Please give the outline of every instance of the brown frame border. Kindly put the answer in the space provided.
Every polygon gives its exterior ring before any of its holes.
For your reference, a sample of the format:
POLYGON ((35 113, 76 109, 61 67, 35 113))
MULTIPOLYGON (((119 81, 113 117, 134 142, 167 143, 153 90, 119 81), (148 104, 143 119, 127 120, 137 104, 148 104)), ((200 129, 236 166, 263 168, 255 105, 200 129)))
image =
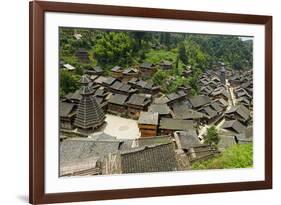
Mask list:
POLYGON ((82 201, 113 199, 145 197, 206 193, 264 189, 272 189, 272 16, 238 14, 192 11, 162 9, 129 7, 111 6, 86 4, 32 1, 29 5, 29 19, 30 27, 29 44, 30 48, 29 53, 30 68, 29 73, 29 90, 30 94, 29 101, 29 133, 30 131, 29 141, 29 202, 33 204, 82 201), (170 19, 195 20, 202 21, 240 23, 257 24, 265 25, 265 127, 265 181, 240 182, 213 184, 176 186, 113 190, 46 194, 44 191, 44 91, 44 13, 48 11, 53 12, 84 13, 85 14, 98 14, 120 16, 143 17, 170 19))

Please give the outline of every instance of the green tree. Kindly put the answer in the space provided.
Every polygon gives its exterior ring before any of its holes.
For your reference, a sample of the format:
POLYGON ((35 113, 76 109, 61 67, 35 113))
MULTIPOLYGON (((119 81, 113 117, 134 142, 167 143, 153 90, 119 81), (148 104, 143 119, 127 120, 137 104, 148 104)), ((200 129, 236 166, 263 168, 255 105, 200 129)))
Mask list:
POLYGON ((216 128, 214 127, 216 126, 211 126, 211 127, 207 129, 207 133, 204 137, 204 139, 205 143, 214 146, 212 145, 216 146, 219 143, 220 139, 216 128))
POLYGON ((132 40, 127 33, 123 32, 110 32, 108 33, 104 33, 104 35, 99 39, 97 41, 95 45, 93 54, 98 63, 102 65, 112 65, 117 64, 123 66, 129 66, 132 61, 132 40))
POLYGON ((181 44, 180 42, 178 48, 179 56, 180 60, 185 64, 188 64, 188 57, 186 51, 185 45, 181 42, 181 44))
POLYGON ((63 96, 69 93, 69 92, 73 92, 79 88, 79 76, 75 75, 70 72, 66 70, 61 70, 60 73, 60 96, 63 96))
POLYGON ((154 84, 155 83, 157 85, 163 85, 166 80, 168 76, 168 74, 164 71, 160 69, 159 68, 155 74, 154 74, 152 78, 154 84))

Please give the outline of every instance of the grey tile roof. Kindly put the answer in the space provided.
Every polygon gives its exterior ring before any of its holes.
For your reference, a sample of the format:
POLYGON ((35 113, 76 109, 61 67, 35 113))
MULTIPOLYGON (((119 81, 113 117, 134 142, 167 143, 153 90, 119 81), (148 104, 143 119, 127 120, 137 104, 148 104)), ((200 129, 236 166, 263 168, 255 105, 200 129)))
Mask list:
POLYGON ((103 82, 107 80, 108 79, 104 76, 100 76, 93 81, 98 84, 102 84, 103 82))
POLYGON ((194 124, 193 120, 184 120, 168 118, 162 118, 160 121, 160 129, 175 130, 185 130, 194 129, 194 124))
POLYGON ((111 95, 109 99, 109 103, 121 105, 124 105, 128 97, 128 95, 118 94, 113 94, 115 95, 111 95))
POLYGON ((236 120, 231 120, 229 121, 225 121, 221 128, 226 129, 233 131, 237 133, 243 133, 245 130, 247 128, 238 121, 236 120))
POLYGON ((234 107, 233 107, 227 111, 226 110, 225 114, 229 114, 236 113, 244 119, 245 121, 249 119, 250 115, 250 111, 243 105, 238 105, 234 107))
POLYGON ((180 145, 179 147, 182 149, 189 149, 193 147, 201 146, 203 144, 201 144, 199 139, 195 130, 190 130, 186 131, 177 131, 176 134, 178 137, 180 145))
POLYGON ((64 102, 60 102, 59 107, 59 111, 60 117, 68 117, 70 115, 74 114, 75 111, 77 106, 75 104, 71 103, 64 102))
POLYGON ((127 102, 127 104, 137 105, 142 106, 144 106, 150 103, 151 101, 151 100, 143 95, 139 94, 133 94, 129 99, 127 102))
POLYGON ((80 89, 79 89, 77 90, 76 90, 70 98, 72 100, 80 101, 82 98, 81 94, 80 93, 80 89))
POLYGON ((127 74, 134 73, 134 74, 138 73, 138 70, 134 68, 130 67, 131 68, 126 68, 123 72, 123 74, 127 74))
POLYGON ((209 118, 213 118, 219 114, 214 110, 214 109, 209 106, 205 106, 198 111, 202 111, 206 113, 209 118))
POLYGON ((194 108, 197 108, 207 104, 211 102, 211 100, 208 96, 202 95, 196 95, 198 96, 194 96, 190 98, 189 99, 190 102, 194 108))
POLYGON ((89 139, 83 139, 78 138, 74 139, 69 139, 60 142, 60 154, 59 158, 60 164, 60 175, 67 174, 67 172, 71 172, 80 171, 92 168, 94 168, 98 159, 102 159, 108 155, 109 153, 113 153, 117 152, 119 147, 120 141, 96 141, 89 139))
POLYGON ((87 84, 90 83, 90 80, 87 75, 82 75, 79 81, 79 83, 83 84, 87 84))
POLYGON ((119 71, 123 69, 119 66, 115 66, 110 70, 112 71, 116 71, 114 72, 119 71))
POLYGON ((174 115, 172 116, 176 119, 199 119, 204 117, 204 114, 201 113, 196 111, 189 108, 188 105, 180 103, 177 103, 172 106, 173 112, 174 115))
POLYGON ((107 78, 102 82, 107 85, 112 85, 112 83, 114 83, 117 79, 113 77, 107 76, 109 77, 105 77, 107 78))
POLYGON ((151 145, 164 144, 168 143, 173 141, 172 137, 168 136, 156 136, 152 137, 142 137, 137 139, 137 143, 138 147, 151 146, 151 145))
POLYGON ((153 64, 148 62, 145 62, 139 65, 141 66, 138 67, 149 69, 153 68, 154 65, 153 64))
POLYGON ((139 124, 157 125, 158 125, 159 114, 156 112, 140 112, 140 115, 138 121, 139 124))
POLYGON ((210 105, 214 110, 218 112, 222 112, 223 110, 223 106, 217 101, 212 101, 210 104, 210 105))
POLYGON ((171 113, 171 110, 167 104, 153 104, 149 106, 148 111, 151 112, 156 112, 160 114, 158 115, 167 115, 171 113))
POLYGON ((162 60, 159 64, 159 65, 164 66, 170 66, 174 63, 173 62, 166 60, 162 60))
POLYGON ((122 173, 135 173, 154 172, 158 172, 175 171, 178 169, 177 166, 176 158, 175 157, 174 144, 170 143, 166 144, 164 144, 146 147, 141 148, 130 152, 122 153, 121 156, 121 165, 122 173))

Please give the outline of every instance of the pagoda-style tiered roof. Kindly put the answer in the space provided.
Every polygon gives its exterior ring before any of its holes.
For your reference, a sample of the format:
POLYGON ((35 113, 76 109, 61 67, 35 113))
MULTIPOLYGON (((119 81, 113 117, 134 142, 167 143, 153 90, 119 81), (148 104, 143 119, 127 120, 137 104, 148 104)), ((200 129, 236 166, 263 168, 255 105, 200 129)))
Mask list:
POLYGON ((82 97, 79 103, 79 104, 76 117, 74 124, 75 126, 84 131, 91 131, 96 128, 100 126, 104 123, 105 119, 105 115, 99 104, 98 104, 94 95, 93 96, 93 91, 89 85, 90 80, 87 75, 83 75, 80 80, 79 82, 81 83, 80 93, 82 97))

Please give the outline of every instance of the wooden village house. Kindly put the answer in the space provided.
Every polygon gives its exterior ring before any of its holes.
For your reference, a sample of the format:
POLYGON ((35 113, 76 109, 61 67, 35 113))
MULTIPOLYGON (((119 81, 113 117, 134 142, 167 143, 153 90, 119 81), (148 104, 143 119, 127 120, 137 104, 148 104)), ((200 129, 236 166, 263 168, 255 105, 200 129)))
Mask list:
POLYGON ((121 80, 123 76, 123 68, 119 66, 114 66, 111 70, 111 74, 113 77, 118 79, 121 80))
POLYGON ((108 112, 117 115, 121 115, 125 116, 127 113, 127 107, 126 102, 128 98, 128 95, 118 94, 114 94, 109 98, 108 105, 108 112))
POLYGON ((73 124, 76 114, 77 105, 73 103, 64 102, 60 102, 59 108, 60 120, 60 128, 63 129, 69 129, 69 130, 73 129, 73 124))
POLYGON ((128 68, 126 68, 122 73, 122 80, 123 82, 127 82, 131 80, 133 78, 137 78, 139 74, 139 73, 138 69, 130 67, 128 68))
POLYGON ((156 71, 156 68, 154 64, 147 62, 145 62, 139 65, 140 76, 143 78, 147 78, 153 76, 153 75, 156 71))
POLYGON ((80 61, 84 63, 88 63, 89 61, 88 51, 87 50, 83 48, 79 48, 75 53, 75 55, 80 61))
POLYGON ((161 118, 159 125, 159 135, 172 135, 174 131, 182 131, 193 130, 195 129, 193 120, 182 120, 170 118, 161 118))
POLYGON ((141 137, 152 137, 157 136, 157 130, 158 126, 159 114, 156 112, 140 112, 140 115, 138 121, 138 125, 141 135, 141 137))
POLYGON ((127 112, 128 116, 133 119, 138 119, 141 111, 147 111, 148 107, 151 102, 151 95, 147 94, 133 94, 126 103, 128 109, 127 112))

